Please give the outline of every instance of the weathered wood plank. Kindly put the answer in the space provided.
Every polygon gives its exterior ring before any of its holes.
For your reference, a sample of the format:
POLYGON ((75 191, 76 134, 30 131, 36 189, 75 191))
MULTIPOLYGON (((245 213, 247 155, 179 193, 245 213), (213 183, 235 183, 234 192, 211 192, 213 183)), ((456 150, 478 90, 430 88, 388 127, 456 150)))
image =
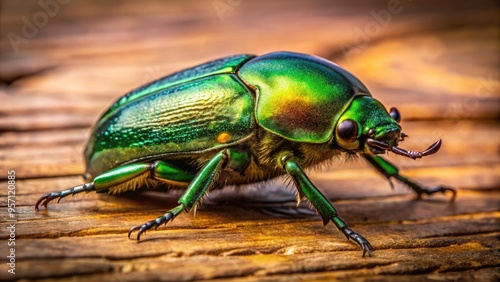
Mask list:
POLYGON ((480 265, 484 267, 493 267, 498 265, 498 252, 486 246, 498 245, 497 239, 491 237, 475 236, 482 245, 457 244, 446 247, 429 248, 425 251, 418 249, 408 249, 403 252, 396 249, 390 249, 377 252, 377 256, 363 259, 355 256, 355 252, 330 252, 298 254, 292 252, 283 254, 253 254, 241 256, 221 256, 205 255, 187 256, 165 255, 157 257, 153 260, 149 258, 137 259, 132 263, 126 261, 108 260, 100 258, 80 258, 68 263, 60 259, 41 261, 28 261, 19 263, 19 267, 24 273, 32 273, 23 276, 27 278, 61 277, 77 274, 84 274, 89 275, 102 273, 98 276, 82 276, 87 281, 93 281, 97 279, 125 281, 188 281, 196 279, 233 278, 244 276, 265 277, 271 277, 275 275, 323 272, 331 272, 332 276, 365 277, 373 275, 393 275, 401 273, 414 274, 436 272, 459 271, 476 267, 480 265), (61 266, 56 269, 50 266, 55 264, 61 266), (456 264, 457 259, 462 260, 463 264, 456 264), (421 260, 416 259, 425 255, 426 259, 421 260), (184 269, 191 269, 187 273, 184 269))

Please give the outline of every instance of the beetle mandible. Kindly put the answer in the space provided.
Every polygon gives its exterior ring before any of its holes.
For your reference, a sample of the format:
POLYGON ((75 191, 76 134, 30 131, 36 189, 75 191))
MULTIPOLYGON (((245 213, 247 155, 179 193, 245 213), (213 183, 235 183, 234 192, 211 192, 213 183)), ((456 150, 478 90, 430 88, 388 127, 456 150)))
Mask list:
POLYGON ((146 231, 172 220, 182 212, 193 210, 208 191, 228 185, 248 184, 268 180, 281 175, 289 175, 297 188, 299 201, 306 199, 317 209, 325 225, 331 221, 348 238, 360 245, 363 256, 373 248, 368 240, 347 226, 330 202, 312 183, 303 170, 344 153, 360 155, 389 180, 396 179, 412 188, 418 195, 451 192, 455 198, 455 189, 443 186, 428 188, 400 175, 396 167, 378 154, 389 152, 415 159, 436 153, 441 145, 441 139, 423 151, 407 151, 397 146, 406 136, 401 130, 399 113, 394 107, 388 112, 380 102, 373 98, 367 88, 354 76, 334 63, 312 55, 288 52, 274 52, 259 56, 243 54, 222 58, 175 73, 152 82, 128 93, 116 101, 100 118, 95 125, 85 150, 86 170, 85 177, 89 182, 64 190, 43 195, 35 205, 37 211, 41 205, 46 208, 50 201, 83 192, 95 191, 116 194, 141 188, 165 186, 170 189, 184 189, 177 206, 155 219, 130 229, 128 236, 137 231, 137 240, 146 231))

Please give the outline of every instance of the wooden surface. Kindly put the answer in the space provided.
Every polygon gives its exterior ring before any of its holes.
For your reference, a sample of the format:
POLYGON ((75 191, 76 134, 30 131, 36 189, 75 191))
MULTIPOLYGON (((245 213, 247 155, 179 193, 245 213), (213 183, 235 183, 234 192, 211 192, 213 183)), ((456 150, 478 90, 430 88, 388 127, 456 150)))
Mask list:
POLYGON ((43 25, 43 9, 37 1, 1 1, 0 88, 0 174, 1 183, 0 280, 83 281, 181 281, 202 279, 251 281, 342 280, 369 281, 496 281, 500 280, 499 207, 500 160, 499 89, 499 18, 497 1, 390 1, 72 1, 51 7, 53 13, 43 25), (362 258, 359 247, 348 241, 330 224, 323 228, 320 218, 303 205, 294 208, 294 191, 280 179, 267 183, 264 188, 232 189, 210 194, 196 214, 182 214, 174 221, 156 231, 147 232, 140 243, 127 239, 128 229, 156 217, 175 205, 177 195, 165 195, 151 192, 121 197, 91 194, 66 198, 59 204, 51 204, 48 211, 35 212, 33 205, 42 194, 80 184, 84 164, 82 153, 90 127, 110 103, 129 90, 174 71, 216 58, 237 53, 261 54, 277 50, 288 50, 314 54, 330 59, 356 74, 387 107, 396 106, 402 114, 404 132, 412 136, 403 143, 407 149, 423 149, 439 137, 445 142, 439 154, 415 161, 390 155, 390 160, 399 165, 403 174, 428 185, 445 184, 458 189, 457 202, 449 204, 449 195, 438 195, 415 202, 412 192, 398 184, 393 191, 384 179, 360 160, 337 160, 321 169, 310 171, 311 179, 332 201, 342 217, 357 231, 367 237, 375 248, 372 257, 362 258), (16 171, 16 275, 8 273, 5 258, 8 254, 7 170, 16 171), (29 34, 25 24, 37 17, 40 25, 29 34), (23 38, 22 43, 12 45, 13 33, 23 38))

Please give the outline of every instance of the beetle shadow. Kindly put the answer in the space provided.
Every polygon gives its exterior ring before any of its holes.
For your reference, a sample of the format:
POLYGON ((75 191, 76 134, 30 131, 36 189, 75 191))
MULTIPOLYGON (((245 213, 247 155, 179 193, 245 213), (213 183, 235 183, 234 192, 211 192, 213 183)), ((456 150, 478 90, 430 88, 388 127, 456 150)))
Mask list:
MULTIPOLYGON (((203 199, 199 209, 207 210, 218 209, 222 206, 227 207, 236 207, 242 209, 255 211, 265 215, 281 218, 306 218, 318 216, 316 211, 310 207, 307 201, 303 201, 297 206, 296 195, 290 189, 277 185, 271 185, 263 187, 257 186, 239 187, 229 186, 209 192, 203 199)), ((150 190, 141 189, 136 191, 130 191, 117 195, 102 194, 100 199, 107 202, 118 204, 126 209, 130 209, 132 206, 135 211, 139 210, 144 211, 156 209, 162 210, 174 207, 178 205, 178 201, 184 191, 180 190, 168 190, 164 189, 150 190)))
POLYGON ((182 194, 182 191, 151 190, 140 189, 135 191, 129 191, 116 195, 104 194, 100 195, 100 199, 106 202, 114 203, 124 207, 128 209, 133 206, 134 211, 140 210, 144 210, 163 209, 174 206, 178 205, 177 201, 182 194))
MULTIPOLYGON (((260 214, 277 218, 300 219, 306 219, 321 218, 307 200, 302 200, 298 206, 294 189, 290 189, 283 185, 272 184, 268 185, 262 186, 254 185, 239 187, 229 186, 209 192, 200 205, 199 210, 223 212, 225 217, 230 217, 235 214, 239 214, 235 219, 242 220, 241 216, 246 214, 250 217, 256 216, 250 213, 230 212, 235 209, 250 211, 254 211, 260 214)), ((456 205, 450 202, 443 208, 443 204, 448 200, 443 197, 424 197, 418 200, 412 194, 406 196, 396 195, 397 201, 390 196, 373 197, 359 207, 357 198, 344 199, 340 202, 334 203, 344 219, 354 222, 359 221, 363 222, 372 221, 389 221, 405 219, 409 220, 421 218, 440 211, 445 214, 454 214, 456 205), (372 201, 378 199, 381 201, 372 201)), ((115 196, 108 195, 101 199, 109 202, 118 203, 126 210, 143 211, 159 210, 163 212, 178 205, 178 199, 182 196, 183 190, 140 190, 133 192, 129 192, 115 196)), ((330 201, 336 202, 331 195, 327 195, 330 201)))
POLYGON ((230 206, 235 206, 243 209, 256 211, 262 214, 279 218, 309 218, 318 216, 315 210, 310 207, 307 201, 302 201, 298 206, 295 193, 284 187, 277 185, 272 185, 264 187, 247 187, 243 188, 235 187, 228 187, 224 189, 214 191, 205 198, 204 203, 205 207, 225 205, 230 206))

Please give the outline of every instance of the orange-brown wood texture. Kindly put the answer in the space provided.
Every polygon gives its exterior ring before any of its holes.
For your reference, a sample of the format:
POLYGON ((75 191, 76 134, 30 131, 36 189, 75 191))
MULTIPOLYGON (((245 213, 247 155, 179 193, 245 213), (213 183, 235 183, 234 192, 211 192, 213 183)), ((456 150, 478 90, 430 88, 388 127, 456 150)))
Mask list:
POLYGON ((500 211, 500 182, 499 1, 362 0, 350 1, 233 1, 225 0, 195 1, 53 0, 29 1, 1 0, 0 81, 0 258, 0 281, 183 281, 194 280, 247 281, 347 280, 360 281, 498 281, 500 277, 500 211), (129 228, 155 218, 174 206, 179 195, 150 192, 121 196, 88 194, 65 198, 58 204, 50 204, 49 209, 35 212, 34 203, 44 193, 64 189, 81 183, 84 164, 82 153, 92 125, 108 106, 127 91, 172 72, 220 57, 241 53, 263 54, 277 49, 314 54, 332 60, 358 76, 386 107, 396 106, 402 114, 404 132, 411 136, 403 142, 405 148, 421 150, 439 138, 443 139, 442 149, 435 155, 415 161, 392 155, 388 158, 400 167, 402 173, 427 185, 444 184, 458 189, 457 200, 450 204, 450 195, 437 195, 417 200, 410 190, 397 183, 393 191, 387 182, 360 159, 338 159, 321 168, 308 171, 313 182, 327 195, 344 219, 356 230, 368 238, 375 249, 372 257, 361 258, 360 247, 345 239, 332 224, 323 227, 320 218, 304 203, 295 208, 294 188, 281 178, 256 188, 227 189, 210 193, 196 213, 185 213, 156 231, 147 232, 139 243, 126 237, 129 228), (15 215, 9 218, 8 171, 15 171, 15 215), (15 274, 9 273, 10 240, 15 235, 15 274), (15 232, 8 229, 14 223, 15 232))

